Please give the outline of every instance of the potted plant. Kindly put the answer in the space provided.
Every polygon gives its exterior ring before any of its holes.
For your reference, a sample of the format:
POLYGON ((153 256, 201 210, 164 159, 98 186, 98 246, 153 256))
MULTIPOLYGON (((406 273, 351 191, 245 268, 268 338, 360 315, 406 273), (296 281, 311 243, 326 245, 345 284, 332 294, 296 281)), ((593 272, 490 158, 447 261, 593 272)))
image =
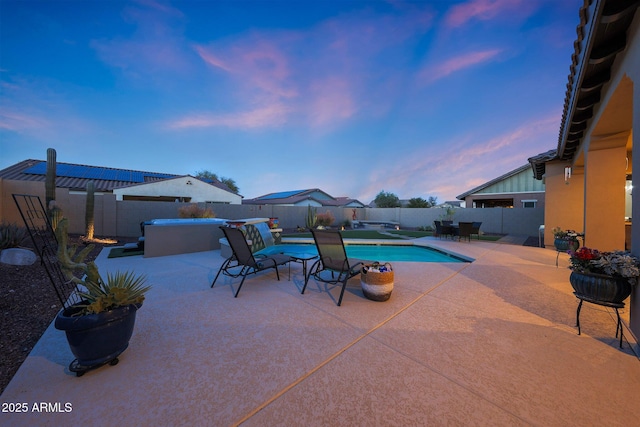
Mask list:
POLYGON ((129 272, 119 272, 108 274, 106 280, 102 278, 94 262, 82 262, 90 250, 77 251, 76 247, 69 248, 67 244, 67 231, 68 225, 66 217, 59 224, 56 234, 59 243, 57 256, 62 272, 69 281, 76 284, 77 303, 66 306, 58 313, 54 324, 57 329, 65 331, 70 348, 76 358, 68 367, 80 377, 87 371, 108 363, 114 366, 118 361, 117 357, 127 348, 132 335, 137 311, 142 305, 146 292, 151 288, 145 285, 146 277, 129 272))
POLYGON ((577 297, 590 302, 619 305, 629 296, 633 288, 637 283, 640 276, 640 260, 629 252, 623 251, 601 252, 596 249, 583 247, 578 250, 570 253, 570 268, 572 272, 570 276, 570 281, 577 297))
POLYGON ((564 230, 559 227, 554 227, 552 231, 554 235, 554 246, 558 252, 576 251, 580 246, 578 239, 584 237, 584 233, 578 233, 573 230, 564 230))

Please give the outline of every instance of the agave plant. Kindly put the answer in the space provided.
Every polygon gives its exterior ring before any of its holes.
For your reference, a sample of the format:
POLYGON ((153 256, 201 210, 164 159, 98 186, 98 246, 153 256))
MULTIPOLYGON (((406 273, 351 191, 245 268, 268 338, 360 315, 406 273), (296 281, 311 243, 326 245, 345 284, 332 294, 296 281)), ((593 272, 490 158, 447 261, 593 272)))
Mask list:
POLYGON ((0 224, 0 250, 8 248, 19 247, 22 242, 26 239, 27 235, 27 231, 25 227, 20 227, 15 224, 2 221, 0 224))
POLYGON ((133 304, 138 305, 144 301, 146 292, 150 289, 150 286, 144 286, 146 281, 146 276, 142 275, 136 275, 132 272, 124 272, 108 273, 106 282, 99 278, 97 282, 85 281, 86 292, 79 292, 80 297, 85 301, 79 306, 83 309, 76 314, 80 315, 98 313, 133 304))

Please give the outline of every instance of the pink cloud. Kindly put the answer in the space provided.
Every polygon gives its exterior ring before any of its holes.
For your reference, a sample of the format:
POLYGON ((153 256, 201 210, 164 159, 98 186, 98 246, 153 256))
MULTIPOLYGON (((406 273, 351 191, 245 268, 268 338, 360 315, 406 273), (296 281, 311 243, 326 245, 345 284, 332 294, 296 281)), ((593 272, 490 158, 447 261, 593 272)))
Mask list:
POLYGON ((283 47, 278 46, 278 41, 259 36, 253 36, 234 44, 221 47, 215 47, 195 46, 196 53, 209 65, 225 71, 246 89, 258 89, 264 93, 279 97, 289 98, 296 95, 296 90, 291 88, 287 80, 290 76, 289 57, 282 51, 283 47))
POLYGON ((11 131, 20 132, 27 130, 42 129, 50 126, 51 124, 45 119, 36 116, 9 110, 5 108, 0 108, 0 129, 3 129, 11 131))
POLYGON ((183 13, 179 10, 170 6, 168 6, 157 1, 151 0, 135 0, 135 3, 166 15, 182 18, 184 17, 183 13))
POLYGON ((489 20, 507 11, 513 11, 517 10, 523 6, 523 0, 472 0, 452 7, 445 20, 447 26, 454 27, 458 27, 462 26, 472 19, 489 20))
POLYGON ((351 83, 348 80, 339 78, 335 76, 324 80, 313 82, 310 92, 312 95, 312 100, 309 105, 308 114, 310 122, 314 126, 324 126, 336 121, 347 119, 354 115, 357 111, 354 100, 350 93, 350 87, 351 83))
POLYGON ((169 123, 167 128, 177 130, 193 128, 226 127, 249 129, 268 127, 273 127, 285 124, 288 111, 285 106, 279 104, 275 104, 250 111, 226 114, 197 114, 179 119, 169 123))
POLYGON ((245 104, 257 109, 274 104, 285 105, 289 115, 286 120, 296 120, 314 127, 342 124, 362 110, 374 116, 385 109, 384 105, 393 102, 395 85, 400 84, 402 79, 397 78, 398 66, 392 66, 402 54, 406 41, 427 31, 432 21, 433 13, 410 7, 402 11, 383 15, 360 11, 328 19, 307 30, 288 30, 254 31, 207 44, 193 45, 193 51, 214 73, 212 79, 224 72, 231 95, 228 102, 235 106, 245 104))
POLYGON ((503 51, 500 49, 491 49, 493 50, 479 51, 469 53, 449 59, 438 65, 425 69, 420 73, 422 78, 429 83, 436 81, 458 71, 483 63, 487 62, 493 59, 503 51))
MULTIPOLYGON (((436 145, 442 148, 434 151, 431 144, 425 151, 418 150, 404 155, 412 160, 390 169, 383 158, 378 168, 373 162, 370 176, 362 180, 368 183, 361 193, 374 196, 382 189, 393 192, 395 188, 402 188, 406 194, 397 194, 401 198, 417 197, 423 194, 429 196, 445 197, 449 200, 458 195, 526 163, 529 156, 537 154, 535 146, 540 141, 556 134, 559 125, 557 115, 552 115, 527 122, 506 132, 479 141, 475 136, 453 135, 451 139, 442 141, 436 145), (492 164, 493 168, 487 169, 486 164, 492 164)), ((369 160, 375 162, 375 158, 369 160)))
POLYGON ((194 46, 194 49, 197 53, 203 60, 203 61, 211 66, 216 67, 228 72, 232 72, 232 68, 228 65, 221 59, 215 55, 203 46, 194 46))

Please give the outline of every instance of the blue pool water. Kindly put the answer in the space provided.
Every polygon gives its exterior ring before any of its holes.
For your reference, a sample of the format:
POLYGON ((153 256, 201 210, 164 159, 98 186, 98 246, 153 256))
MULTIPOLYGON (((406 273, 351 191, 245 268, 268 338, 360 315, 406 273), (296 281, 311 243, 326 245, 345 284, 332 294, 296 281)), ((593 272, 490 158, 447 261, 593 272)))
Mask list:
MULTIPOLYGON (((378 245, 346 244, 347 257, 366 260, 384 262, 404 261, 407 262, 467 262, 467 261, 449 254, 431 248, 409 245, 378 245)), ((278 253, 283 253, 291 255, 300 254, 318 254, 315 245, 307 244, 282 244, 266 248, 258 252, 266 255, 278 253)))

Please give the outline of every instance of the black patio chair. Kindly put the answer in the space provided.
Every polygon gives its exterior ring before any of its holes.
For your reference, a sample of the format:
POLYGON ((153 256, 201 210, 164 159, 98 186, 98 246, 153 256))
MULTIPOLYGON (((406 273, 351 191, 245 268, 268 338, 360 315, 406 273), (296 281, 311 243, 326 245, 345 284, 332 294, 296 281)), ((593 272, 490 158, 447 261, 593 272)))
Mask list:
POLYGON ((459 222, 458 231, 458 235, 457 233, 458 241, 465 237, 470 243, 471 237, 473 233, 473 223, 471 222, 459 222))
POLYGON ((258 255, 254 256, 249 245, 240 229, 222 226, 220 228, 223 232, 232 250, 232 255, 223 262, 211 285, 212 289, 221 273, 232 278, 242 277, 240 284, 233 297, 237 297, 247 275, 274 268, 276 272, 277 278, 279 280, 278 266, 286 264, 291 261, 291 257, 280 254, 276 254, 268 256, 262 255, 258 255))
POLYGON ((336 305, 340 306, 342 301, 347 281, 361 273, 361 269, 364 261, 352 258, 350 260, 347 256, 342 237, 339 231, 327 230, 319 230, 311 229, 312 234, 320 257, 312 266, 305 278, 305 283, 300 293, 303 294, 311 277, 321 282, 332 284, 342 283, 341 291, 336 305))
POLYGON ((440 237, 438 238, 447 237, 453 237, 454 232, 453 227, 451 224, 445 225, 444 222, 437 221, 433 221, 436 228, 435 236, 440 237))
POLYGON ((482 222, 473 222, 471 235, 476 235, 478 240, 480 240, 480 229, 482 222))

